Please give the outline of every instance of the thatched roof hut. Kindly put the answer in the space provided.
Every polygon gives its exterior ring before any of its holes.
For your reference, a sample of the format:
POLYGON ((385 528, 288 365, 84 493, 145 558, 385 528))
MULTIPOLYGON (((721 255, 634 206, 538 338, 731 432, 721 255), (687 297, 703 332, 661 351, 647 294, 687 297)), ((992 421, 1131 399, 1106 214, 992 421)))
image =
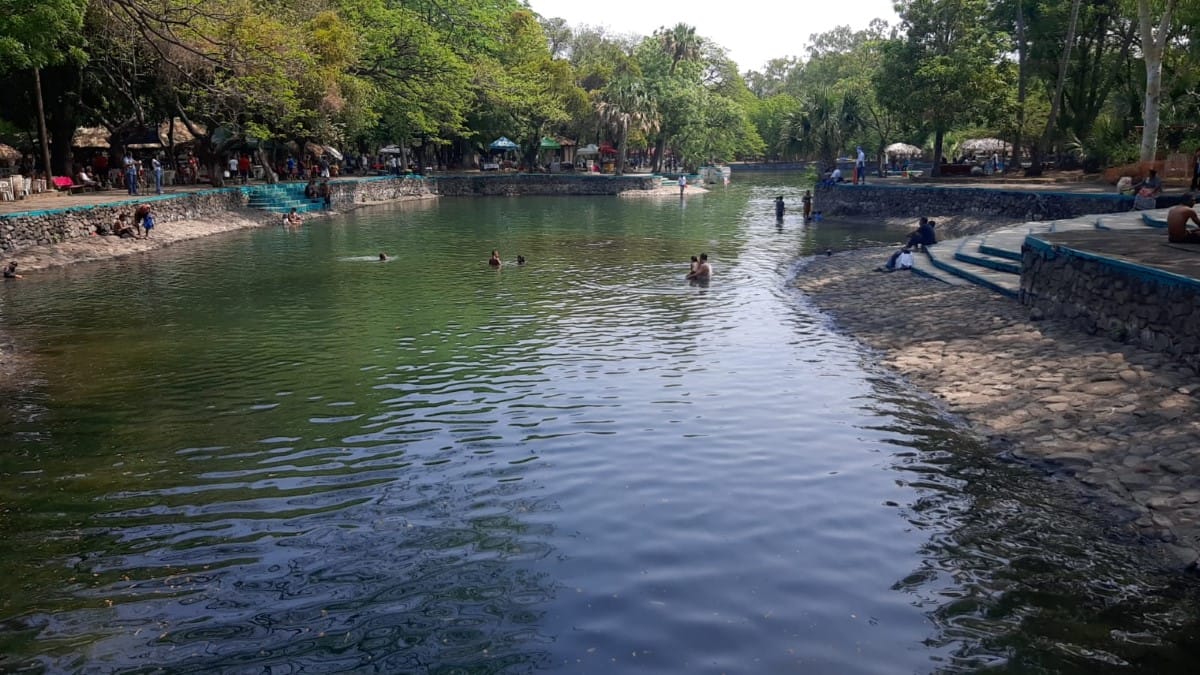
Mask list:
POLYGON ((71 143, 73 148, 89 149, 93 148, 102 149, 106 149, 111 147, 109 142, 111 134, 105 127, 81 127, 76 130, 71 143))
POLYGON ((0 161, 9 162, 15 162, 21 160, 22 154, 18 150, 6 144, 0 143, 0 161))

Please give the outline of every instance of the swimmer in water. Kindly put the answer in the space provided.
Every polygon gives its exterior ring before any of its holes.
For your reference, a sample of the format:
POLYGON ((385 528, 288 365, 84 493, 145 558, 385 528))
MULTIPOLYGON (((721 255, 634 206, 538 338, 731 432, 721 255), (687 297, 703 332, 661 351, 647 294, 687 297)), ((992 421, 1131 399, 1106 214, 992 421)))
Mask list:
POLYGON ((384 252, 380 252, 378 257, 379 261, 386 261, 390 258, 384 252))
POLYGON ((502 262, 499 255, 497 250, 493 250, 490 258, 488 262, 489 266, 498 268, 502 266, 502 262))
POLYGON ((518 255, 517 260, 517 264, 520 265, 524 265, 526 262, 526 258, 522 255, 518 255))

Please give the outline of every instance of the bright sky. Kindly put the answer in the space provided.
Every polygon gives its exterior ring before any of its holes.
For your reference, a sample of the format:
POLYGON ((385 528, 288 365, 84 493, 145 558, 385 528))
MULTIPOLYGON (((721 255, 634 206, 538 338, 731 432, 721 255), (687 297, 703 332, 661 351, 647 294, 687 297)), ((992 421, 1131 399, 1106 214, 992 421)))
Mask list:
POLYGON ((661 26, 670 27, 682 22, 696 27, 698 34, 722 45, 739 67, 739 71, 760 70, 771 58, 803 55, 810 34, 825 32, 839 25, 847 25, 856 30, 864 28, 875 18, 882 18, 892 25, 899 23, 891 0, 800 0, 791 2, 771 0, 527 0, 530 7, 543 17, 563 17, 573 28, 581 25, 606 26, 615 32, 648 35, 661 26))

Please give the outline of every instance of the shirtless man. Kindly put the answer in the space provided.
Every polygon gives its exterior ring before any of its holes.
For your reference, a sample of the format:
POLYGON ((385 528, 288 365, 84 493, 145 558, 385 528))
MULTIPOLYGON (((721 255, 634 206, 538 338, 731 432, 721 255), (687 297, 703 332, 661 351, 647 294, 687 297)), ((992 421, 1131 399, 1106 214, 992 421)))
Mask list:
POLYGON ((1195 203, 1193 195, 1185 194, 1181 204, 1173 207, 1169 211, 1167 217, 1168 241, 1174 243, 1200 243, 1200 230, 1188 228, 1188 221, 1200 226, 1200 218, 1193 207, 1195 203))
POLYGON ((708 260, 707 252, 699 255, 699 264, 693 271, 688 274, 686 278, 693 281, 706 282, 710 281, 712 274, 712 268, 708 260))

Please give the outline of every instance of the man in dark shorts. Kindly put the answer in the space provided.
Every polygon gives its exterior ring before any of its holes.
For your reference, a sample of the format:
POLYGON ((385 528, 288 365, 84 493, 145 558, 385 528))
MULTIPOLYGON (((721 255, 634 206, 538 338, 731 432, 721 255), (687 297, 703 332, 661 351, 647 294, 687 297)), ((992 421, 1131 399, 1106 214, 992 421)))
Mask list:
POLYGON ((1189 221, 1200 227, 1200 218, 1194 208, 1195 200, 1191 193, 1183 195, 1182 203, 1171 208, 1168 212, 1167 219, 1168 241, 1172 243, 1200 243, 1200 230, 1187 228, 1189 221))
POLYGON ((3 270, 3 279, 19 279, 23 278, 21 275, 17 274, 16 270, 18 265, 17 261, 11 261, 3 270))

